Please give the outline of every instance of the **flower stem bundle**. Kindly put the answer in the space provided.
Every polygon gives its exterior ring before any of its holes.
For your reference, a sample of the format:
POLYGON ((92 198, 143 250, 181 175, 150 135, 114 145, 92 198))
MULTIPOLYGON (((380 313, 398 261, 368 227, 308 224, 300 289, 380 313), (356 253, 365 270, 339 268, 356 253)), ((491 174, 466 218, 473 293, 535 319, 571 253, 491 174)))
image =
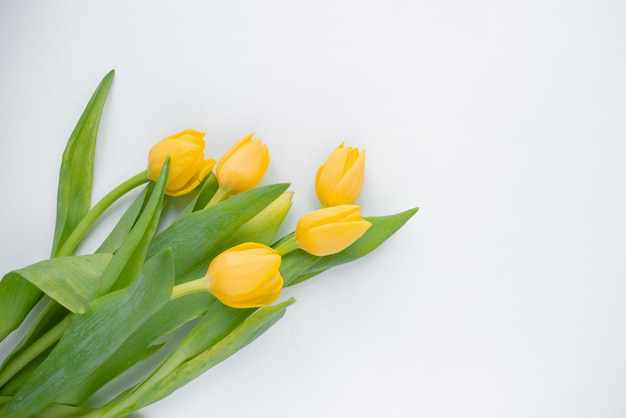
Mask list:
POLYGON ((374 250, 415 215, 417 208, 387 216, 363 217, 356 203, 364 183, 364 152, 340 145, 318 169, 315 187, 321 207, 302 215, 293 232, 282 237, 276 236, 290 209, 293 197, 288 184, 260 185, 270 162, 268 146, 250 134, 239 141, 220 159, 206 158, 204 133, 189 128, 157 142, 148 153, 147 169, 130 178, 92 206, 91 199, 95 145, 103 107, 115 73, 109 72, 98 86, 69 140, 63 155, 60 173, 56 225, 50 258, 6 274, 0 282, 0 342, 19 327, 24 337, 0 364, 0 417, 124 417, 167 396, 250 343, 279 320, 295 299, 279 300, 283 288, 303 282, 335 266, 358 259, 374 250), (107 209, 124 195, 141 188, 105 240, 93 254, 76 253, 83 238, 107 209), (94 394, 117 377, 144 360, 152 366, 140 382, 121 388, 108 400, 95 405, 94 394), (157 229, 163 220, 164 200, 187 196, 187 204, 170 224, 157 229))

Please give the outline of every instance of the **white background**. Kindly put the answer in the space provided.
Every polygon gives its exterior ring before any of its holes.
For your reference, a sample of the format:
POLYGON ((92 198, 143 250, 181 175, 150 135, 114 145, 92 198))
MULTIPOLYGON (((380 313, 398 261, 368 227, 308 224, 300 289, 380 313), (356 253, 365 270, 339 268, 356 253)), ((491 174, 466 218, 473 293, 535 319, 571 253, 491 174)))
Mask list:
MULTIPOLYGON (((385 215, 420 205, 421 210, 401 231, 366 259, 334 270, 285 293, 298 299, 285 318, 256 342, 162 402, 142 410, 137 417, 487 417, 626 417, 626 191, 626 4, 622 1, 313 1, 3 1, 0 5, 0 268, 4 273, 48 257, 53 233, 58 167, 67 138, 99 80, 113 67, 117 73, 103 117, 98 144, 94 200, 145 167, 147 151, 155 141, 186 128, 206 131, 208 154, 218 158, 237 139, 253 131, 269 145, 273 161, 264 183, 291 181, 296 200, 284 230, 292 229, 299 215, 317 206, 312 185, 317 167, 340 141, 367 150, 366 185, 360 202, 365 215, 385 215)), ((117 206, 89 239, 97 244, 120 211, 117 206)))

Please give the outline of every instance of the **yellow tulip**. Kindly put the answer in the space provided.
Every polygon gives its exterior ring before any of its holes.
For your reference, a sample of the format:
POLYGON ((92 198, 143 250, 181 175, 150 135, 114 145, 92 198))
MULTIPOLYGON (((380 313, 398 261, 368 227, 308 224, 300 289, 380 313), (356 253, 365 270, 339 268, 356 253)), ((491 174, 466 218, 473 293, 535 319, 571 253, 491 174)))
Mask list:
POLYGON ((186 194, 198 186, 203 179, 210 173, 216 163, 214 159, 204 159, 204 150, 205 146, 204 133, 194 130, 185 130, 160 141, 150 149, 148 163, 148 178, 154 181, 158 179, 163 164, 167 157, 170 156, 170 169, 168 181, 166 187, 166 194, 173 196, 178 196, 186 194))
POLYGON ((295 233, 295 239, 301 249, 313 255, 324 256, 337 253, 348 247, 363 235, 372 224, 362 218, 359 206, 351 205, 340 205, 320 209, 310 212, 301 217, 296 226, 295 233))
POLYGON ((220 188, 231 194, 236 194, 254 188, 262 179, 269 165, 270 158, 267 146, 258 139, 252 139, 253 133, 243 138, 232 147, 226 153, 218 162, 216 168, 216 175, 218 182, 220 188))
POLYGON ((279 271, 281 257, 271 248, 262 244, 248 242, 229 249, 220 254, 211 262, 206 275, 208 290, 225 305, 235 308, 248 308, 264 306, 274 302, 280 294, 283 286, 283 279, 279 271))
POLYGON ((358 199, 361 192, 364 180, 365 150, 359 152, 358 148, 346 147, 342 144, 332 152, 324 163, 319 167, 316 177, 316 191, 319 201, 325 206, 333 206, 345 204, 354 204, 358 199))

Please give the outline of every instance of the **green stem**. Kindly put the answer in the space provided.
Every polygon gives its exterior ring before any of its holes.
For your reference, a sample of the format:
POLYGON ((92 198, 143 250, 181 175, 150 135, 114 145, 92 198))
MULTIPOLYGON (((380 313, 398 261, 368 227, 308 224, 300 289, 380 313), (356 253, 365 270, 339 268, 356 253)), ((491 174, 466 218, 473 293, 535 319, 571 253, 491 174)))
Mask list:
POLYGON ((190 294, 199 292, 200 291, 207 291, 207 282, 205 277, 203 277, 198 279, 186 282, 178 285, 174 287, 172 293, 171 300, 190 294))
POLYGON ((229 196, 229 192, 225 189, 223 189, 220 185, 217 190, 210 200, 206 205, 205 208, 208 208, 217 204, 224 200, 229 196))
POLYGON ((299 246, 296 239, 295 240, 295 236, 291 236, 291 237, 274 248, 274 249, 281 257, 294 250, 299 249, 299 246))
POLYGON ((73 254, 78 245, 89 229, 102 214, 107 209, 115 202, 124 195, 133 189, 149 181, 146 170, 127 180, 118 186, 101 199, 85 216, 76 227, 54 256, 57 257, 69 256, 73 254))
POLYGON ((51 346, 59 340, 68 326, 72 315, 68 315, 60 322, 21 353, 6 366, 0 375, 0 387, 6 383, 24 367, 51 346))

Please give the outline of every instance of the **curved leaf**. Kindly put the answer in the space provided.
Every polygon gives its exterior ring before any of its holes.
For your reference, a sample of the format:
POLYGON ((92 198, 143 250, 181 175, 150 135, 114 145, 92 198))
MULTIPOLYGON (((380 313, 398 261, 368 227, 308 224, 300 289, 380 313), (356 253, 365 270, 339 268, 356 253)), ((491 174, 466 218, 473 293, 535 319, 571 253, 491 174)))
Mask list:
POLYGON ((57 255, 57 251, 90 209, 95 148, 98 130, 104 105, 114 77, 114 71, 110 71, 103 79, 97 87, 72 133, 64 151, 60 170, 58 191, 56 224, 52 252, 53 257, 57 255))
POLYGON ((95 295, 99 285, 100 276, 112 258, 112 254, 92 254, 94 255, 77 256, 56 258, 45 260, 14 272, 13 273, 33 284, 57 302, 72 312, 84 312, 95 295))

